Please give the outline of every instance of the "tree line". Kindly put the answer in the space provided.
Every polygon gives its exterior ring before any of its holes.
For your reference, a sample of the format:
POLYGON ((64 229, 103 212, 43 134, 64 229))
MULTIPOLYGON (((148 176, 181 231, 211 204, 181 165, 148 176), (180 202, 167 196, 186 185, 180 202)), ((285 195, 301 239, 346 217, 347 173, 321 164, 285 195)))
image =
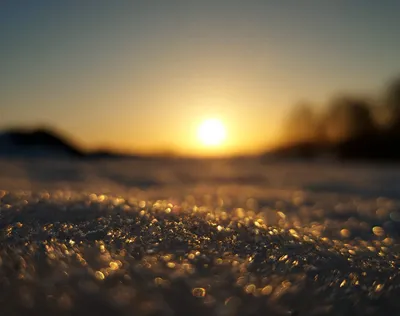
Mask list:
POLYGON ((303 149, 297 153, 304 156, 313 156, 327 152, 341 158, 365 158, 400 159, 400 149, 396 149, 400 143, 400 77, 388 86, 379 100, 372 101, 366 98, 349 95, 336 96, 329 101, 327 106, 318 112, 311 104, 303 102, 294 107, 283 124, 283 147, 303 149))

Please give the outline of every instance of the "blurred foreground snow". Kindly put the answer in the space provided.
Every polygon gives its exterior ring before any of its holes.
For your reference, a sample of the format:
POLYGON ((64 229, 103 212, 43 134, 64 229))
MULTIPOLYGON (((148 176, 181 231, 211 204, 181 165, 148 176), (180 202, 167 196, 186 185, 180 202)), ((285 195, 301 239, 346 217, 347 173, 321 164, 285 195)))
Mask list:
POLYGON ((190 162, 186 161, 152 162, 105 161, 100 162, 44 161, 23 162, 2 160, 0 164, 0 308, 3 315, 93 315, 97 314, 136 315, 399 315, 400 203, 400 168, 357 165, 303 164, 302 163, 261 165, 254 161, 238 161, 190 162))

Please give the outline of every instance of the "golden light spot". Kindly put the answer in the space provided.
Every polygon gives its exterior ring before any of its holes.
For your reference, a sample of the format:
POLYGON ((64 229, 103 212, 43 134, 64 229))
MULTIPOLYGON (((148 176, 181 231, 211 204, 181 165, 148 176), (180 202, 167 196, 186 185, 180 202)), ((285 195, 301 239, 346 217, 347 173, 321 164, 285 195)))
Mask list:
POLYGON ((99 248, 101 253, 104 253, 106 249, 104 245, 102 243, 99 248))
POLYGON ((270 295, 272 293, 273 287, 270 285, 268 285, 264 287, 261 292, 262 295, 270 295))
POLYGON ((172 259, 172 255, 170 254, 166 254, 168 255, 165 255, 162 257, 165 262, 167 262, 171 260, 172 259))
POLYGON ((253 284, 250 284, 245 287, 245 291, 247 294, 251 294, 255 292, 256 288, 257 287, 253 284))
POLYGON ((113 269, 114 271, 119 269, 119 266, 117 262, 111 261, 109 264, 109 265, 112 271, 113 269))
POLYGON ((283 212, 279 211, 278 210, 277 215, 283 219, 286 219, 286 216, 283 212))
POLYGON ((389 245, 393 244, 393 239, 389 238, 385 238, 383 241, 384 244, 389 246, 389 245))
POLYGON ((96 271, 95 273, 95 277, 99 280, 104 280, 105 278, 104 274, 100 271, 96 271))
POLYGON ((298 238, 299 238, 299 236, 296 230, 292 229, 290 229, 289 232, 293 237, 298 238))
POLYGON ((372 229, 372 230, 375 235, 380 237, 385 235, 385 232, 383 228, 379 226, 374 226, 372 229))
POLYGON ((344 287, 346 285, 347 281, 345 280, 344 279, 340 285, 340 287, 344 287))
POLYGON ((286 261, 284 260, 288 259, 288 255, 285 255, 281 257, 280 256, 279 261, 286 261))
POLYGON ((203 288, 193 288, 192 293, 193 296, 198 297, 200 298, 205 296, 206 294, 206 290, 203 288))
POLYGON ((347 229, 342 229, 340 232, 340 233, 342 237, 349 238, 351 236, 351 232, 347 229))
POLYGON ((138 205, 140 208, 145 208, 146 206, 146 201, 143 200, 139 202, 138 205))
POLYGON ((384 285, 382 284, 377 284, 375 287, 375 291, 378 292, 380 292, 384 287, 384 285))
POLYGON ((175 268, 175 263, 173 262, 168 262, 167 265, 167 267, 172 269, 175 268))
POLYGON ((235 211, 237 217, 240 218, 244 218, 245 214, 244 213, 244 209, 242 208, 236 208, 235 211))
POLYGON ((154 280, 154 283, 159 286, 161 286, 163 284, 164 280, 160 277, 156 277, 154 280))
POLYGON ((48 254, 49 259, 53 260, 56 259, 56 255, 52 252, 48 254))

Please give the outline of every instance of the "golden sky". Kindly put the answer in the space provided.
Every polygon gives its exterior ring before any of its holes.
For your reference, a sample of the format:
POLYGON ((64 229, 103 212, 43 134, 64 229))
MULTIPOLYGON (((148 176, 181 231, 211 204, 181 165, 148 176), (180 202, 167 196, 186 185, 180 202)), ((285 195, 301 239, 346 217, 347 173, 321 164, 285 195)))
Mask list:
POLYGON ((51 125, 71 136, 87 148, 106 147, 139 152, 157 152, 172 151, 187 155, 250 153, 264 150, 277 139, 281 121, 293 104, 304 99, 322 103, 335 92, 350 91, 371 93, 379 90, 384 83, 399 72, 398 55, 400 48, 397 31, 400 27, 398 16, 400 6, 397 1, 376 2, 346 1, 301 1, 302 5, 297 1, 210 1, 100 1, 92 2, 47 0, 47 1, 6 2, 0 6, 0 73, 0 127, 43 124, 51 125), (219 118, 226 128, 226 140, 219 146, 207 147, 198 140, 197 131, 201 122, 210 118, 219 118))

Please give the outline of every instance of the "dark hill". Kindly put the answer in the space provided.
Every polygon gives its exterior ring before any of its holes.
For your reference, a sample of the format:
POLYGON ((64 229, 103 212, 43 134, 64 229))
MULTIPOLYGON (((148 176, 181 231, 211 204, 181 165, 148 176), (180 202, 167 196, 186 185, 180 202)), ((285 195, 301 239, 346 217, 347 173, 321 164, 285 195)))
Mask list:
POLYGON ((7 130, 0 134, 0 156, 13 157, 84 157, 85 154, 68 140, 53 131, 47 129, 41 128, 39 129, 30 130, 20 129, 13 129, 7 130))

